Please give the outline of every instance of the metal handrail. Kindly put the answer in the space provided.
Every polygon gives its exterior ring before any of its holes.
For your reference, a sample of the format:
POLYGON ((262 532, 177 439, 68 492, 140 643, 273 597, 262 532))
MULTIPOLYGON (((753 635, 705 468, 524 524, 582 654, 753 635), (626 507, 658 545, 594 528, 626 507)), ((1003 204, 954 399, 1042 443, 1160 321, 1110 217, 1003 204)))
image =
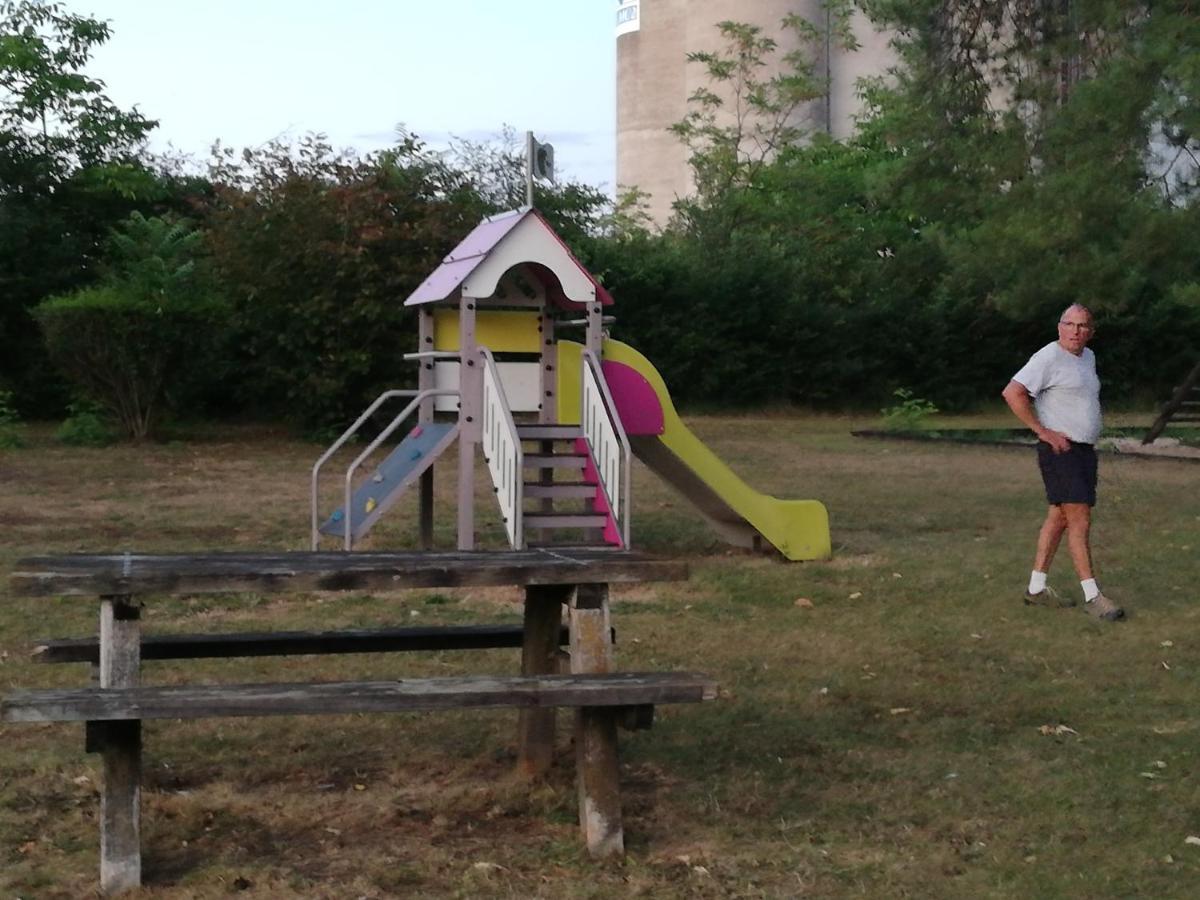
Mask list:
MULTIPOLYGON (((598 390, 607 421, 619 443, 621 452, 621 465, 618 474, 620 494, 616 494, 605 477, 604 469, 596 457, 596 449, 592 444, 584 420, 581 424, 608 502, 610 511, 615 517, 619 516, 623 549, 630 549, 630 531, 632 456, 631 447, 606 381, 600 359, 594 351, 583 351, 584 366, 598 390)), ((585 376, 581 381, 581 421, 586 415, 587 410, 586 397, 589 379, 585 376)))
POLYGON ((511 544, 514 549, 522 549, 524 544, 523 525, 523 452, 521 442, 505 393, 494 357, 488 348, 480 347, 479 352, 484 364, 484 387, 483 434, 486 460, 500 502, 511 544), (511 448, 512 459, 507 471, 503 467, 505 460, 496 458, 502 455, 487 442, 497 437, 492 427, 496 424, 503 425, 511 448), (488 404, 490 393, 494 394, 493 402, 497 404, 500 422, 493 422, 488 404), (511 479, 511 492, 506 492, 503 484, 505 477, 511 479), (487 388, 490 381, 492 388, 491 393, 487 388))
POLYGON ((345 477, 344 516, 344 549, 348 551, 352 549, 352 482, 353 474, 361 465, 398 427, 406 418, 416 411, 424 400, 437 396, 460 395, 457 389, 428 389, 418 393, 405 409, 393 419, 391 423, 369 444, 349 466, 345 477))
POLYGON ((421 351, 403 354, 402 358, 406 361, 425 359, 461 359, 461 354, 456 351, 421 351))
MULTIPOLYGON (((585 326, 589 323, 589 319, 585 318, 580 319, 558 320, 554 323, 558 326, 585 326)), ((617 321, 615 316, 605 315, 601 316, 601 326, 614 324, 617 321)))
MULTIPOLYGON (((318 497, 319 471, 322 467, 358 430, 380 406, 388 400, 397 397, 415 397, 401 417, 409 415, 413 407, 424 399, 437 394, 458 394, 458 390, 433 390, 419 391, 405 389, 384 391, 360 416, 325 452, 313 466, 311 480, 311 546, 314 551, 319 549, 320 534, 319 530, 318 497)), ((349 519, 349 503, 347 502, 345 513, 349 519)), ((393 422, 392 430, 399 423, 393 422)))

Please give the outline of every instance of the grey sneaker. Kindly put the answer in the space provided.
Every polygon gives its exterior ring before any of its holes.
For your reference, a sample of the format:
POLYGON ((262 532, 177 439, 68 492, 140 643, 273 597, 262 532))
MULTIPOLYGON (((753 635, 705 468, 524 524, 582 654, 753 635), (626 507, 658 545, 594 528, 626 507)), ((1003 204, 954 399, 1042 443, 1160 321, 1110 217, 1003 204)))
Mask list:
POLYGON ((1068 608, 1077 604, 1073 596, 1062 595, 1050 586, 1046 586, 1041 592, 1031 593, 1027 590, 1024 595, 1024 604, 1057 608, 1068 608))
POLYGON ((1124 618, 1124 611, 1101 593, 1092 600, 1084 604, 1085 612, 1094 617, 1107 621, 1117 621, 1124 618))

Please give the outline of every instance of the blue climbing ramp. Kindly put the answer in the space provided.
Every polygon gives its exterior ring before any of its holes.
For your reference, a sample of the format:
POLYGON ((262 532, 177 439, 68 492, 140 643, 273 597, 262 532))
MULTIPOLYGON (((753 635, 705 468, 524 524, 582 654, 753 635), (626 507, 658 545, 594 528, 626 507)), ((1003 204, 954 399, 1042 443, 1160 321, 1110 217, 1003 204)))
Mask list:
MULTIPOLYGON (((375 523, 432 464, 453 442, 458 432, 458 422, 444 423, 431 422, 415 427, 380 464, 373 474, 357 487, 352 496, 351 536, 355 542, 370 530, 375 523)), ((345 509, 340 507, 318 528, 322 534, 343 537, 345 533, 345 509)))

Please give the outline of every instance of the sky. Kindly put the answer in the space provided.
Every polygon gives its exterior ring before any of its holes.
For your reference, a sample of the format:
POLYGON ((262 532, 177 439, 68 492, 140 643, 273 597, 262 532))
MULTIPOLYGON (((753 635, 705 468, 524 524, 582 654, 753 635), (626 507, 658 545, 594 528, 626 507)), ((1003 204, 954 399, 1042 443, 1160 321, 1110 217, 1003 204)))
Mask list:
POLYGON ((87 72, 105 83, 110 100, 160 122, 150 141, 153 151, 173 149, 203 160, 215 140, 238 149, 321 131, 335 147, 367 152, 389 146, 400 122, 435 149, 445 148, 451 136, 474 141, 498 139, 504 125, 553 144, 558 175, 611 191, 615 178, 615 0, 555 0, 537 3, 497 0, 95 0, 65 0, 68 10, 110 22, 111 40, 96 50, 87 72))

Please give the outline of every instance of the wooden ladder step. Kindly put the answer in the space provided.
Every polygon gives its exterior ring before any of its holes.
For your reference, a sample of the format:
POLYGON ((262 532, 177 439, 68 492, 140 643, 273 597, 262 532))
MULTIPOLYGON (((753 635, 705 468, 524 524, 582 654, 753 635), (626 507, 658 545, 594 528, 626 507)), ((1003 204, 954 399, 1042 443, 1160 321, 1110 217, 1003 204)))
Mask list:
POLYGON ((584 675, 551 675, 503 677, 479 676, 410 679, 393 681, 173 686, 41 690, 16 692, 0 700, 0 720, 10 722, 105 721, 317 714, 376 713, 478 707, 630 707, 711 700, 717 696, 717 684, 708 676, 696 673, 655 672, 584 675))
POLYGON ((534 549, 551 552, 570 552, 574 550, 583 550, 606 553, 615 553, 624 552, 616 542, 611 544, 599 539, 591 542, 572 538, 570 541, 544 542, 527 541, 526 546, 530 549, 534 549))
MULTIPOLYGON (((171 634, 143 635, 140 646, 141 660, 252 657, 289 655, 458 650, 521 647, 524 633, 523 625, 496 625, 438 626, 407 628, 310 632, 290 632, 202 634, 171 634)), ((47 640, 38 643, 33 652, 34 661, 44 663, 99 662, 98 639, 92 638, 47 640)), ((559 633, 559 646, 568 642, 568 631, 564 626, 559 633)))
POLYGON ((526 482, 523 486, 523 493, 525 498, 592 498, 596 496, 597 485, 578 482, 526 482))
POLYGON ((527 512, 522 519, 526 528, 603 528, 608 522, 608 515, 593 513, 573 513, 563 512, 537 513, 527 512))
POLYGON ((577 425, 541 424, 537 425, 517 425, 517 435, 522 440, 573 440, 582 437, 582 429, 577 425))
POLYGON ((569 468, 582 469, 586 467, 587 457, 581 454, 526 454, 522 457, 525 469, 536 468, 569 468))

